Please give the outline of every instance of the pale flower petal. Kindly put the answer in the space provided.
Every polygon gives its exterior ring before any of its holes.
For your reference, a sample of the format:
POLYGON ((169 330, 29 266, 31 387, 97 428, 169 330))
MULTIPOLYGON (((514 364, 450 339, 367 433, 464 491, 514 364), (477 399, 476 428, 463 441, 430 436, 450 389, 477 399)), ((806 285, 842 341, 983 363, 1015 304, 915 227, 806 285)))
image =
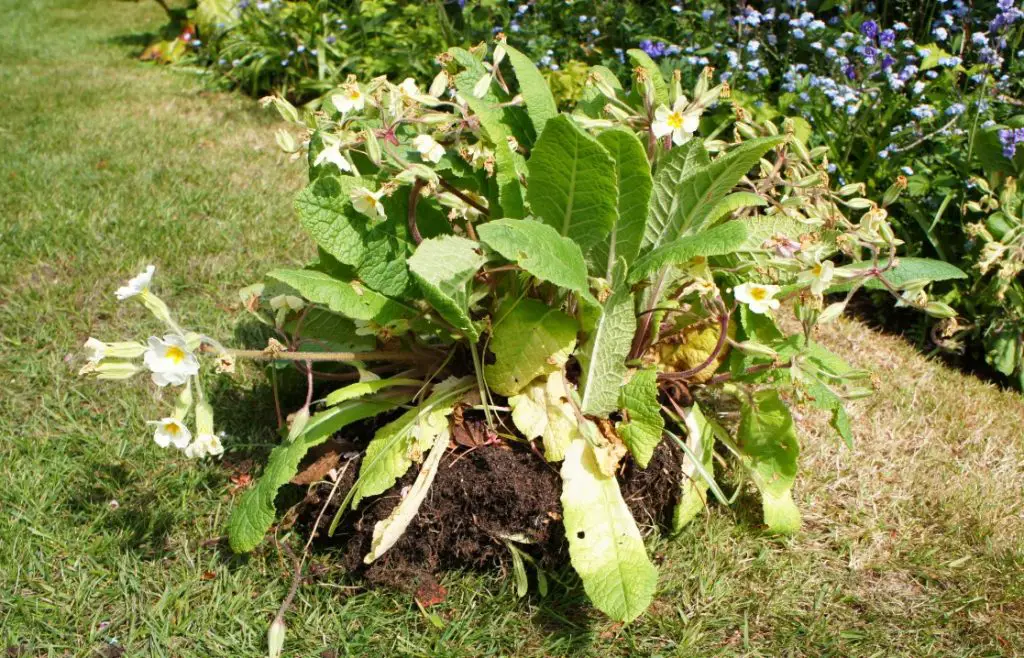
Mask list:
POLYGON ((115 293, 118 300, 122 301, 148 290, 155 272, 155 266, 149 265, 143 272, 134 277, 125 286, 119 287, 115 293))

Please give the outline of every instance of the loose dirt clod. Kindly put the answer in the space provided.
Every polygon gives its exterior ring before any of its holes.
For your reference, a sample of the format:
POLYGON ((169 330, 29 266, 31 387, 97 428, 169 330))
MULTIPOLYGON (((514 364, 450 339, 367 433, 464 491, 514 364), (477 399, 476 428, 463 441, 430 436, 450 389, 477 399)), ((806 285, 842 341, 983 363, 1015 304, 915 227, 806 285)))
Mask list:
MULTIPOLYGON (((525 447, 502 444, 479 446, 468 453, 462 448, 446 453, 429 494, 412 523, 397 544, 371 566, 361 562, 369 550, 375 523, 387 517, 400 500, 400 492, 417 477, 413 468, 392 490, 345 514, 334 537, 319 539, 320 548, 341 547, 346 568, 370 582, 412 592, 435 584, 434 576, 444 570, 467 568, 480 569, 501 568, 510 556, 503 538, 509 538, 548 567, 563 563, 569 558, 561 520, 561 480, 556 465, 547 464, 525 447)), ((676 450, 662 442, 646 470, 638 468, 627 456, 619 475, 623 496, 642 529, 666 524, 678 499, 681 464, 676 450)), ((326 498, 331 487, 324 485, 309 498, 307 517, 314 515, 326 498)), ((340 484, 339 493, 353 485, 347 481, 340 484)), ((344 479, 354 481, 354 467, 344 479)), ((333 511, 329 508, 325 518, 330 518, 333 511)))

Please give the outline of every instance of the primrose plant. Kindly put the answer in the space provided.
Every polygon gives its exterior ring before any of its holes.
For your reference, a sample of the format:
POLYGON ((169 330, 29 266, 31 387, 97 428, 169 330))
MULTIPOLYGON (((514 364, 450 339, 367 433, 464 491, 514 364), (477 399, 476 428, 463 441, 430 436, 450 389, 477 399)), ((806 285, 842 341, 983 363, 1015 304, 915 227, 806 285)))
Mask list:
MULTIPOLYGON (((248 309, 283 332, 263 350, 228 350, 214 340, 178 329, 143 281, 129 285, 172 333, 148 345, 104 346, 90 370, 100 376, 130 376, 140 368, 125 360, 144 353, 157 385, 191 382, 198 394, 197 432, 211 437, 197 357, 207 355, 227 371, 236 358, 332 363, 331 379, 358 377, 313 403, 313 380, 320 375, 309 366, 307 404, 293 415, 286 439, 273 450, 259 482, 244 493, 228 525, 234 551, 252 551, 275 521, 276 492, 294 476, 307 451, 338 433, 377 428, 365 448, 354 483, 342 499, 332 530, 343 513, 393 488, 417 464, 415 481, 387 519, 375 525, 367 564, 392 548, 412 522, 435 477, 456 425, 475 414, 489 441, 529 450, 560 466, 562 516, 570 557, 593 604, 615 620, 632 621, 650 604, 658 583, 638 525, 621 495, 617 476, 624 459, 645 469, 661 441, 682 463, 671 531, 679 531, 704 508, 709 495, 728 505, 715 465, 729 464, 760 492, 766 527, 792 534, 801 524, 791 495, 800 448, 788 404, 808 404, 831 412, 835 429, 847 441, 853 440, 845 402, 871 393, 869 373, 850 367, 812 339, 815 327, 839 316, 851 295, 862 286, 890 291, 903 302, 933 315, 951 315, 947 305, 929 299, 925 285, 942 276, 944 264, 898 257, 885 206, 900 194, 899 181, 879 204, 858 196, 863 186, 830 187, 826 147, 810 149, 788 121, 756 123, 737 109, 734 118, 715 126, 702 114, 728 97, 727 86, 712 86, 710 70, 684 95, 678 74, 666 81, 643 51, 629 53, 637 65, 628 89, 606 69, 595 66, 573 114, 560 114, 545 80, 528 58, 499 39, 493 48, 451 49, 438 58, 443 69, 430 85, 349 79, 306 117, 281 98, 268 99, 293 126, 278 135, 280 145, 295 154, 308 153, 310 183, 296 200, 300 220, 319 247, 319 259, 304 269, 277 269, 245 293, 248 309)), ((183 410, 191 403, 188 383, 173 418, 165 422, 156 439, 186 446, 183 410)))

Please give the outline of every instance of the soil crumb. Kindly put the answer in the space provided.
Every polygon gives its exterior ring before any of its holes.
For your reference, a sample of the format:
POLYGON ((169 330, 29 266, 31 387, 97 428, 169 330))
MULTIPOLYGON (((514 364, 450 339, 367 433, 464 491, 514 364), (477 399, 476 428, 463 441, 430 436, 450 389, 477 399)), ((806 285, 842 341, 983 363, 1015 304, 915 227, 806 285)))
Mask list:
MULTIPOLYGON (((502 538, 512 538, 517 545, 549 568, 568 561, 568 552, 561 521, 561 479, 556 468, 526 448, 504 443, 449 451, 443 459, 431 490, 416 516, 398 543, 371 565, 364 565, 362 559, 369 552, 374 524, 388 516, 401 499, 401 490, 415 480, 417 469, 412 469, 387 493, 362 503, 357 510, 346 512, 333 538, 321 537, 317 542, 319 549, 341 549, 343 562, 350 572, 365 579, 369 584, 389 586, 411 593, 436 585, 435 575, 448 570, 469 568, 480 570, 501 569, 508 566, 509 552, 502 538)), ((679 498, 681 461, 677 450, 662 441, 647 468, 642 470, 627 456, 618 474, 623 495, 642 530, 667 523, 679 498)), ((308 529, 330 491, 330 485, 322 485, 307 500, 306 511, 301 522, 308 529)), ((356 467, 353 463, 332 502, 334 509, 354 482, 356 467)), ((323 518, 333 517, 330 507, 323 518)))

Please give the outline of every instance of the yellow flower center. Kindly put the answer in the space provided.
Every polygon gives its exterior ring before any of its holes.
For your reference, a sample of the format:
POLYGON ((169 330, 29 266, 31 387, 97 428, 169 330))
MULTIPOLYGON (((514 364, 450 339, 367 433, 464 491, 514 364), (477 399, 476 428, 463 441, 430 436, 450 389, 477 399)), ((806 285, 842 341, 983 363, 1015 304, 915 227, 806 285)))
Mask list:
POLYGON ((364 195, 364 203, 371 208, 375 206, 377 201, 376 197, 371 194, 364 195))
POLYGON ((819 263, 812 266, 812 272, 815 277, 820 277, 822 273, 823 269, 823 265, 819 263))
POLYGON ((673 129, 681 129, 683 125, 683 116, 681 112, 673 112, 669 114, 666 120, 667 125, 673 129))
POLYGON ((178 435, 181 430, 180 426, 176 423, 167 423, 165 427, 165 431, 172 435, 178 435))
POLYGON ((358 90, 351 90, 348 94, 348 98, 353 101, 358 101, 361 96, 361 92, 358 90))
POLYGON ((767 292, 765 288, 755 287, 750 289, 750 293, 751 297, 756 301, 762 301, 767 298, 767 292))
POLYGON ((186 355, 184 351, 180 348, 172 345, 166 349, 165 357, 175 364, 179 364, 185 359, 186 355))

